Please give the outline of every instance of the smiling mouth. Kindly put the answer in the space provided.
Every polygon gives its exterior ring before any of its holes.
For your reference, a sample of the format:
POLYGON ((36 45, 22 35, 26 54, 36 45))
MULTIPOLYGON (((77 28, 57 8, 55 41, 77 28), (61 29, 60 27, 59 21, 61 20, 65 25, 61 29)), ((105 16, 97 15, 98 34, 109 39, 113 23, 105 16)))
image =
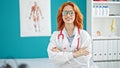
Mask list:
POLYGON ((71 18, 65 18, 65 20, 69 21, 73 19, 71 18))

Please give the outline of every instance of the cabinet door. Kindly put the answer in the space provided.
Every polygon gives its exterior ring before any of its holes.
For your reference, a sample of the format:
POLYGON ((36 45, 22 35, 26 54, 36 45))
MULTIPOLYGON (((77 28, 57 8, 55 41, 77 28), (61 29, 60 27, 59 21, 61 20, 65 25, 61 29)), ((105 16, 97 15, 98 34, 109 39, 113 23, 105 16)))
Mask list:
POLYGON ((106 60, 112 60, 112 44, 113 46, 112 40, 108 40, 108 47, 107 51, 108 49, 108 54, 107 55, 108 59, 106 60))
POLYGON ((112 60, 117 60, 117 49, 118 43, 117 45, 117 40, 112 40, 112 60))
POLYGON ((102 60, 107 60, 107 49, 108 45, 107 40, 103 40, 103 45, 101 45, 102 49, 102 58, 103 56, 102 60))
POLYGON ((118 62, 116 61, 112 61, 114 62, 108 62, 108 68, 118 68, 118 62))
POLYGON ((103 45, 103 41, 102 41, 96 40, 98 41, 93 41, 93 59, 94 61, 98 61, 103 59, 102 54, 102 46, 100 45, 103 45))
POLYGON ((103 68, 108 68, 108 62, 103 62, 102 67, 103 68))
POLYGON ((117 56, 118 54, 117 58, 118 56, 118 60, 120 60, 120 40, 118 40, 118 51, 117 56))
POLYGON ((120 60, 117 64, 117 68, 120 68, 120 60))
POLYGON ((98 67, 99 68, 103 68, 102 64, 104 63, 102 62, 96 62, 96 64, 98 67))
POLYGON ((96 62, 97 61, 107 60, 107 40, 95 40, 93 43, 93 58, 96 62))
POLYGON ((117 51, 118 47, 117 49, 118 45, 117 40, 108 40, 108 60, 117 60, 117 52, 118 50, 117 51))

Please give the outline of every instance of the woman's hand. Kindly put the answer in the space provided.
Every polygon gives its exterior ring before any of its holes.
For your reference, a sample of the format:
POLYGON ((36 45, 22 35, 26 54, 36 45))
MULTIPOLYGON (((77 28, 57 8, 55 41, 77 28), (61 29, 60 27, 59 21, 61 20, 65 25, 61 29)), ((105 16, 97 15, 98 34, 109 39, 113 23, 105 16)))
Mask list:
POLYGON ((88 47, 84 47, 82 48, 81 48, 77 51, 73 52, 73 57, 76 57, 74 58, 81 56, 85 56, 89 55, 89 51, 85 49, 88 47))
POLYGON ((61 50, 56 47, 55 47, 51 49, 53 52, 61 52, 59 51, 61 50))

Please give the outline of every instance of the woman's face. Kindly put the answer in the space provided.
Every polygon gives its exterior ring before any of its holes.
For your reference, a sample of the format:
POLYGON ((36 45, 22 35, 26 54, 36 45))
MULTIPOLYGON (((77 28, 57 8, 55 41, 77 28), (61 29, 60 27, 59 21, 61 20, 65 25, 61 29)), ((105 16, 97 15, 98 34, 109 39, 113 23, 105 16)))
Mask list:
POLYGON ((67 23, 73 23, 75 19, 75 13, 72 6, 68 5, 64 7, 62 13, 62 17, 64 22, 67 23))

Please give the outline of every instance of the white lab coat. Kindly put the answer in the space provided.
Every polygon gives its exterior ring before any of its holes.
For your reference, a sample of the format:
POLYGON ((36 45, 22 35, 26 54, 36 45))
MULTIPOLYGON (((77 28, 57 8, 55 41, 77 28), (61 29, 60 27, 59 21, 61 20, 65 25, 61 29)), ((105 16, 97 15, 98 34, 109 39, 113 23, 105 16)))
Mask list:
POLYGON ((60 34, 60 31, 56 31, 52 34, 49 45, 48 46, 48 50, 47 48, 49 58, 56 66, 56 68, 90 68, 90 62, 89 64, 91 57, 91 49, 92 51, 91 42, 91 38, 87 31, 81 29, 80 31, 80 35, 78 33, 78 29, 79 28, 75 27, 75 35, 70 48, 69 43, 67 38, 65 34, 65 27, 62 32, 64 36, 64 38, 63 40, 61 36, 59 40, 58 39, 58 34, 60 34), (74 58, 72 54, 72 52, 74 52, 76 48, 78 43, 78 38, 80 37, 80 42, 79 40, 80 45, 79 45, 80 47, 78 48, 82 47, 86 47, 87 46, 88 51, 89 49, 90 54, 86 56, 81 56, 77 58, 74 58), (50 50, 54 47, 56 47, 60 49, 61 50, 63 51, 60 52, 54 52, 50 50), (64 49, 65 48, 67 49, 64 49))

